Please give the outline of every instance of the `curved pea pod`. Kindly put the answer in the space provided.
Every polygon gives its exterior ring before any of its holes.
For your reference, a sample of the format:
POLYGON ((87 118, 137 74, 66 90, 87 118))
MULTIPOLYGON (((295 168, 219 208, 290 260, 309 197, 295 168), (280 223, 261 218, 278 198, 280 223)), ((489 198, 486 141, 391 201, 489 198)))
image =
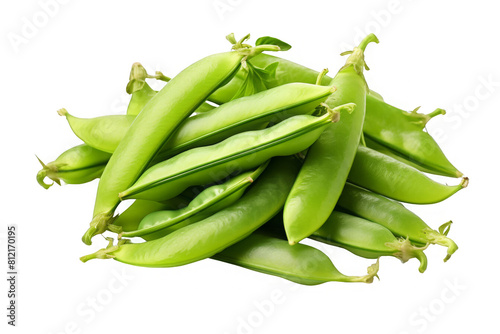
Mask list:
MULTIPOLYGON (((155 160, 159 162, 178 153, 195 147, 210 145, 220 141, 240 132, 263 128, 270 122, 278 122, 295 115, 309 114, 333 92, 333 88, 329 87, 299 83, 282 86, 247 97, 243 97, 210 110, 188 118, 181 124, 162 148, 155 160)), ((122 115, 111 115, 88 119, 73 117, 64 108, 57 112, 66 117, 74 133, 87 144, 100 150, 112 153, 116 148, 134 120, 136 116, 122 115)), ((199 107, 195 112, 199 112, 199 107)))
POLYGON ((105 166, 111 155, 107 153, 97 150, 87 145, 83 144, 69 149, 61 154, 55 161, 45 164, 37 157, 43 168, 38 172, 36 177, 39 184, 46 189, 53 185, 45 183, 44 179, 47 177, 56 183, 60 185, 61 180, 68 184, 80 184, 89 182, 101 176, 105 166))
POLYGON ((257 167, 274 156, 283 156, 292 155, 305 149, 317 140, 322 131, 331 123, 334 117, 339 115, 334 111, 328 111, 328 113, 320 117, 305 115, 294 116, 274 126, 261 130, 244 132, 233 136, 215 145, 196 148, 184 152, 152 167, 145 172, 134 185, 118 194, 122 199, 135 198, 154 200, 168 199, 177 195, 190 186, 208 184, 224 178, 234 172, 243 171, 257 167))
POLYGON ((438 174, 453 177, 460 177, 464 175, 454 167, 446 157, 439 146, 428 132, 424 131, 426 123, 434 116, 444 114, 445 110, 437 109, 429 114, 422 114, 415 111, 407 112, 392 106, 374 97, 367 96, 366 102, 367 108, 366 121, 363 128, 365 136, 385 146, 401 155, 407 159, 427 169, 435 171, 434 174, 438 174))
POLYGON ((411 244, 408 239, 399 239, 394 236, 391 231, 383 226, 373 222, 338 211, 334 211, 321 228, 312 234, 310 238, 333 245, 344 248, 359 256, 367 258, 377 258, 381 256, 393 256, 399 259, 404 263, 413 258, 417 258, 420 262, 419 270, 422 274, 427 268, 427 259, 423 251, 426 247, 417 247, 411 244))
POLYGON ((149 267, 167 267, 178 266, 194 262, 212 256, 233 244, 245 238, 271 218, 281 209, 298 171, 298 167, 293 158, 279 158, 273 159, 262 175, 242 198, 226 208, 203 220, 179 229, 159 239, 136 244, 128 243, 123 238, 116 247, 110 244, 107 248, 81 258, 83 262, 95 258, 112 258, 118 261, 133 265, 149 267))
POLYGON ((348 177, 349 181, 359 186, 393 199, 404 202, 418 204, 428 204, 440 202, 451 196, 468 185, 468 178, 463 178, 459 185, 451 186, 445 185, 434 181, 416 169, 388 156, 366 147, 360 146, 359 145, 355 159, 348 177))
POLYGON ((372 42, 379 43, 376 35, 370 34, 351 53, 345 64, 330 83, 338 89, 327 100, 325 104, 332 108, 347 103, 352 103, 356 106, 354 110, 347 110, 342 114, 338 123, 329 125, 314 144, 308 149, 304 163, 286 202, 283 214, 284 225, 288 240, 292 245, 309 236, 325 222, 333 210, 347 178, 356 153, 356 148, 360 140, 365 113, 365 101, 368 88, 363 73, 365 67, 364 52, 367 45, 372 42))
POLYGON ((160 158, 165 158, 194 147, 210 145, 241 132, 264 128, 270 122, 276 123, 293 116, 312 113, 318 105, 326 100, 333 92, 335 88, 308 84, 296 83, 278 87, 246 97, 239 98, 222 105, 211 111, 193 116, 186 120, 176 131, 159 154, 160 158))
POLYGON ((137 229, 141 220, 150 213, 162 210, 174 210, 182 208, 189 204, 189 199, 179 196, 162 202, 142 200, 135 200, 124 212, 120 214, 114 219, 113 224, 108 225, 108 229, 119 234, 123 231, 133 231, 137 229))
POLYGON ((63 108, 57 111, 60 116, 65 116, 73 132, 84 142, 88 145, 103 152, 113 153, 120 142, 134 121, 136 117, 135 115, 111 115, 92 118, 81 118, 75 117, 68 113, 66 109, 63 108))
MULTIPOLYGON (((288 60, 280 57, 266 54, 259 54, 248 62, 259 68, 267 68, 272 65, 276 65, 275 74, 270 79, 265 81, 265 87, 272 88, 291 83, 306 83, 313 84, 317 83, 319 72, 288 60)), ((220 88, 209 97, 209 100, 220 104, 225 103, 231 100, 241 88, 244 83, 245 77, 245 69, 240 69, 233 79, 226 85, 220 88)), ((325 74, 321 79, 320 84, 326 86, 331 85, 332 78, 325 74)), ((369 94, 383 101, 382 95, 370 90, 369 94)))
POLYGON ((425 167, 412 161, 407 159, 408 158, 403 156, 399 153, 373 140, 369 136, 364 136, 366 147, 377 151, 381 153, 397 160, 414 168, 419 170, 419 171, 436 175, 449 176, 444 173, 431 169, 425 167))
POLYGON ((338 201, 337 205, 355 215, 379 224, 387 228, 394 234, 401 237, 406 238, 415 243, 428 244, 438 244, 448 248, 447 255, 444 261, 446 262, 458 248, 455 242, 447 236, 449 226, 451 222, 446 223, 441 226, 438 231, 434 230, 427 225, 422 219, 399 203, 382 196, 349 183, 346 183, 341 196, 338 201))
POLYGON ((221 261, 259 272, 280 277, 304 285, 315 285, 333 281, 342 282, 357 282, 372 283, 378 271, 378 261, 368 268, 368 275, 362 276, 347 276, 339 272, 330 259, 330 258, 318 249, 304 244, 298 244, 294 246, 290 246, 287 241, 255 232, 246 238, 216 254, 211 258, 221 261))
POLYGON ((107 164, 99 182, 92 220, 82 239, 85 244, 91 244, 91 238, 95 235, 104 232, 113 218, 114 212, 120 202, 119 192, 131 186, 141 175, 164 144, 182 121, 195 111, 197 107, 203 103, 211 93, 231 79, 246 59, 266 50, 280 50, 276 47, 263 45, 254 48, 250 48, 243 44, 244 39, 233 46, 234 51, 216 54, 206 57, 187 67, 175 77, 146 104, 134 121, 107 164))
POLYGON ((135 231, 124 232, 120 233, 120 237, 129 237, 142 236, 177 224, 203 211, 207 210, 212 214, 221 209, 233 203, 242 196, 247 187, 263 172, 267 165, 266 163, 254 171, 243 173, 222 184, 218 184, 205 189, 189 203, 186 207, 176 210, 165 210, 153 212, 144 217, 135 231), (221 204, 221 202, 227 202, 228 204, 221 204))

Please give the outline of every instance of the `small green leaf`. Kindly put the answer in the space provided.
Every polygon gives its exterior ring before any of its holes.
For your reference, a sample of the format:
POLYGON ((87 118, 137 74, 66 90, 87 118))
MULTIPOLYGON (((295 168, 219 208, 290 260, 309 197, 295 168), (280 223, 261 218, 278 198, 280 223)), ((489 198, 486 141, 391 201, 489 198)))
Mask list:
POLYGON ((290 49, 291 49, 291 45, 285 42, 273 37, 267 36, 263 37, 258 38, 255 44, 256 46, 261 45, 275 45, 280 47, 281 51, 286 51, 290 49))

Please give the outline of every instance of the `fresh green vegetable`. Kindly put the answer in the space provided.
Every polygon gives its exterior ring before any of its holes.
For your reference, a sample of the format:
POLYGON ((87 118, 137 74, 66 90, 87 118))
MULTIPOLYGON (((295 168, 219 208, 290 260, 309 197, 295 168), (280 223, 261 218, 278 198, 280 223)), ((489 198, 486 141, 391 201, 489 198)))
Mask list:
POLYGON ((153 212, 144 217, 135 231, 122 232, 120 237, 132 237, 145 235, 177 224, 205 210, 213 209, 214 205, 220 207, 220 202, 228 199, 232 205, 233 200, 228 197, 240 198, 246 189, 264 170, 268 163, 266 163, 254 171, 243 173, 222 184, 212 186, 204 190, 189 203, 186 207, 175 210, 165 210, 153 212))
POLYGON ((295 154, 309 147, 338 114, 338 110, 346 107, 342 106, 334 110, 328 110, 328 113, 320 117, 305 115, 294 116, 272 127, 261 130, 244 132, 233 136, 215 145, 196 148, 184 152, 145 171, 133 186, 123 191, 119 195, 121 199, 138 198, 142 199, 157 200, 167 199, 176 196, 190 186, 207 184, 222 179, 235 172, 247 170, 258 166, 274 156, 283 156, 295 154))
POLYGON ((427 264, 427 259, 423 251, 427 247, 417 247, 412 245, 408 239, 398 239, 385 227, 376 223, 357 217, 342 212, 334 211, 322 227, 312 234, 310 238, 323 242, 344 248, 357 255, 368 258, 377 258, 381 256, 393 256, 401 260, 403 263, 414 257, 420 261, 419 271, 422 273, 426 270, 427 264))
POLYGON ((278 50, 279 48, 271 46, 260 46, 253 48, 241 45, 244 39, 234 45, 234 51, 209 56, 191 65, 185 69, 174 78, 157 94, 146 104, 133 123, 111 157, 101 177, 98 188, 92 221, 89 228, 82 238, 84 243, 91 244, 92 237, 105 231, 108 224, 112 221, 114 212, 120 201, 118 193, 133 184, 147 167, 150 162, 182 121, 195 111, 198 106, 202 104, 211 93, 231 79, 239 68, 244 60, 266 50, 278 50))
POLYGON ((169 267, 183 265, 212 256, 249 235, 255 230, 274 216, 282 207, 290 190, 298 171, 298 167, 293 158, 279 158, 273 159, 262 175, 242 198, 230 206, 201 221, 181 228, 159 239, 136 244, 128 243, 123 238, 116 246, 112 246, 112 241, 107 248, 81 258, 83 262, 95 258, 112 258, 118 261, 138 266, 153 267, 169 267))
POLYGON ((45 183, 44 179, 47 177, 61 186, 61 180, 68 184, 80 184, 92 181, 96 178, 100 177, 110 157, 110 154, 97 150, 85 144, 73 147, 62 153, 55 161, 45 164, 39 159, 38 160, 41 164, 43 168, 38 172, 36 177, 39 184, 46 189, 53 185, 45 183))
POLYGON ((307 285, 315 285, 331 281, 344 282, 358 282, 371 283, 378 272, 378 261, 368 268, 368 275, 364 276, 346 276, 338 271, 329 258, 324 253, 317 249, 308 245, 298 244, 294 246, 290 246, 287 241, 262 234, 263 233, 255 233, 211 257, 214 259, 236 265, 241 267, 260 272, 284 278, 297 283, 307 285))
POLYGON ((441 109, 437 109, 428 115, 415 112, 417 111, 407 112, 394 107, 375 98, 368 96, 366 101, 368 113, 363 129, 365 136, 385 146, 401 155, 411 161, 425 168, 435 171, 435 173, 453 177, 460 177, 464 175, 454 167, 449 161, 433 138, 427 132, 423 131, 427 123, 431 118, 446 113, 441 109), (397 129, 397 131, 386 131, 391 128, 397 129))
MULTIPOLYGON (((247 97, 241 98, 227 103, 210 111, 190 117, 181 124, 162 148, 155 160, 159 162, 176 154, 194 147, 210 145, 218 142, 240 132, 264 128, 270 122, 276 123, 294 115, 309 114, 332 93, 333 89, 329 87, 296 83, 282 86, 247 97)), ((102 151, 113 153, 135 119, 135 116, 123 115, 111 115, 88 119, 73 117, 64 108, 58 112, 66 117, 75 134, 87 144, 102 151)))
POLYGON ((447 247, 448 250, 445 263, 458 248, 456 244, 453 240, 446 236, 448 232, 451 222, 446 223, 441 226, 438 231, 431 229, 422 219, 399 203, 380 195, 361 188, 347 182, 337 205, 355 215, 379 224, 387 228, 394 234, 408 239, 413 242, 424 244, 438 244, 447 247))
POLYGON ((453 186, 444 185, 434 181, 426 176, 416 169, 390 157, 366 147, 359 146, 357 153, 348 178, 354 184, 373 191, 390 198, 403 202, 419 204, 428 204, 440 202, 454 194, 468 185, 468 178, 463 178, 459 185, 453 186))
POLYGON ((346 112, 341 115, 341 119, 338 123, 329 125, 316 142, 309 148, 303 165, 285 205, 283 217, 286 234, 289 242, 293 245, 312 234, 325 222, 333 210, 349 173, 361 135, 365 113, 365 100, 368 89, 363 74, 363 70, 366 66, 364 59, 364 50, 370 42, 379 42, 375 35, 370 34, 352 52, 346 63, 331 82, 338 90, 327 99, 326 104, 332 108, 348 103, 356 104, 355 112, 346 112))

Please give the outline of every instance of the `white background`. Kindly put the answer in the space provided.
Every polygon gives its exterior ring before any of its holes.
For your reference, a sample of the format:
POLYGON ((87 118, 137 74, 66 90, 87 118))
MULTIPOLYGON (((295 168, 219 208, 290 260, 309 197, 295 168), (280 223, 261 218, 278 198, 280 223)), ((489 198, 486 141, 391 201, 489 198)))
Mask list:
MULTIPOLYGON (((500 59, 498 7, 488 0, 464 1, 261 1, 239 0, 175 1, 3 1, 0 10, 1 34, 1 176, 1 267, 6 275, 6 224, 18 224, 19 269, 18 328, 6 326, 7 285, 4 278, 0 284, 1 326, 11 333, 168 333, 395 333, 489 332, 498 326, 498 262, 496 254, 500 224, 498 216, 498 153, 496 147, 499 121, 500 59), (381 42, 367 47, 366 58, 371 70, 365 75, 371 88, 381 93, 387 102, 408 110, 420 105, 425 113, 442 106, 449 114, 435 119, 428 126, 452 162, 472 180, 469 187, 444 203, 413 207, 433 228, 450 219, 454 221, 450 235, 461 247, 448 263, 441 262, 446 249, 436 246, 428 248, 429 268, 424 274, 418 273, 416 259, 404 265, 394 258, 381 259, 380 280, 370 285, 335 283, 306 287, 211 260, 178 268, 154 269, 130 267, 111 260, 82 263, 77 258, 106 245, 102 238, 96 238, 91 248, 79 241, 90 220, 97 183, 41 189, 34 179, 39 167, 35 154, 48 163, 66 149, 79 143, 64 119, 55 113, 61 107, 80 117, 125 113, 128 97, 124 90, 132 62, 140 61, 151 73, 159 69, 171 77, 200 57, 230 49, 224 36, 232 31, 238 37, 250 32, 254 38, 267 35, 278 37, 293 45, 293 49, 280 55, 318 70, 329 66, 332 76, 345 60, 339 53, 371 31, 376 33, 381 42), (27 31, 29 23, 37 25, 36 30, 27 31), (18 46, 11 40, 24 38, 18 46)), ((362 275, 371 262, 335 248, 326 248, 338 268, 346 274, 362 275)))

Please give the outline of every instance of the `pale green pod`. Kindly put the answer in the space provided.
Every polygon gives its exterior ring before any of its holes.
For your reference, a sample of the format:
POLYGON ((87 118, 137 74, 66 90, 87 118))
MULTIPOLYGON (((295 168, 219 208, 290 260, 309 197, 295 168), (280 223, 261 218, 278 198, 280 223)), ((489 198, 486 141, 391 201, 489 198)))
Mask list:
POLYGON ((222 201, 233 195, 237 198, 241 197, 246 188, 263 172, 268 163, 266 163, 254 171, 242 173, 221 184, 214 185, 205 189, 189 203, 186 207, 175 210, 164 210, 153 212, 144 217, 135 231, 122 232, 120 237, 129 237, 142 236, 177 224, 205 210, 209 210, 222 201))
POLYGON ((330 112, 320 117, 305 115, 295 116, 267 129, 246 132, 235 135, 215 145, 197 148, 186 151, 145 171, 133 186, 123 191, 119 195, 121 199, 136 198, 153 200, 166 199, 176 196, 190 186, 207 184, 224 178, 234 172, 247 170, 258 166, 274 156, 285 156, 297 153, 307 148, 315 141, 337 113, 330 112))

